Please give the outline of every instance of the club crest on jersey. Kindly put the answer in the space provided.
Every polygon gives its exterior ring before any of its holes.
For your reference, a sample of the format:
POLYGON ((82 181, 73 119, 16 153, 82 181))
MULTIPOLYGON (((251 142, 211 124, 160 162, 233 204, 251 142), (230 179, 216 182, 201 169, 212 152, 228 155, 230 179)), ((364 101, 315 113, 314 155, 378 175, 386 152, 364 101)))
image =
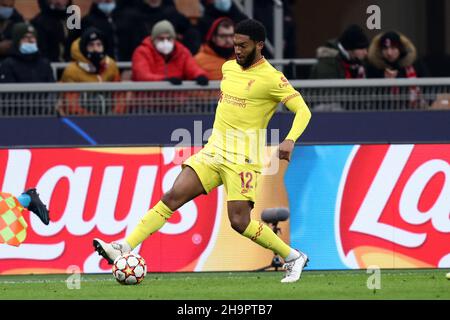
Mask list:
POLYGON ((255 80, 253 79, 251 80, 249 80, 247 84, 246 90, 249 91, 252 85, 254 84, 255 80))

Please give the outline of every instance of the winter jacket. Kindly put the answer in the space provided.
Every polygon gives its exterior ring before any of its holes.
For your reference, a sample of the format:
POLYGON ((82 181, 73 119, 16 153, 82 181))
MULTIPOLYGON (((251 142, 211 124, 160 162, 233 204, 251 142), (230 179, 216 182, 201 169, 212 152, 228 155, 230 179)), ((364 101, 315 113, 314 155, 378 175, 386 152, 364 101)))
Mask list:
POLYGON ((356 61, 350 61, 346 58, 344 53, 339 49, 337 40, 330 40, 325 45, 318 48, 317 51, 317 56, 318 62, 311 68, 310 79, 342 79, 361 78, 365 78, 365 66, 363 63, 356 61))
MULTIPOLYGON (((109 92, 103 93, 99 92, 85 93, 81 94, 67 92, 65 95, 58 108, 59 113, 63 115, 86 115, 114 113, 117 108, 123 108, 121 104, 124 103, 125 92, 109 92)), ((81 53, 79 46, 80 39, 78 39, 72 44, 71 53, 73 61, 67 66, 63 73, 61 80, 63 82, 89 82, 120 81, 120 73, 114 60, 108 56, 103 59, 101 69, 97 73, 94 67, 90 64, 88 59, 81 53)))
POLYGON ((120 81, 120 74, 115 61, 107 55, 102 62, 102 67, 99 73, 95 72, 89 61, 81 52, 79 46, 79 39, 72 44, 71 51, 72 60, 65 69, 61 79, 62 82, 101 82, 120 81))
MULTIPOLYGON (((68 37, 69 31, 67 27, 67 20, 70 15, 64 11, 59 11, 51 10, 47 0, 38 0, 41 12, 30 21, 36 29, 40 52, 52 62, 59 62, 68 61, 70 58, 70 45, 68 41, 68 37)), ((69 6, 72 4, 72 0, 69 1, 69 6)))
POLYGON ((169 56, 167 62, 163 55, 159 53, 153 45, 151 37, 147 37, 135 51, 132 58, 132 79, 135 81, 163 81, 169 79, 167 78, 176 77, 185 80, 193 80, 201 75, 206 75, 205 71, 199 67, 197 63, 187 48, 177 40, 173 51, 169 56))
MULTIPOLYGON (((405 49, 405 53, 393 64, 386 61, 382 56, 382 50, 380 46, 380 41, 382 34, 377 35, 372 41, 369 47, 368 58, 369 63, 367 68, 368 78, 384 78, 385 69, 397 70, 397 78, 411 78, 424 77, 428 76, 428 72, 424 65, 417 60, 417 52, 413 43, 405 36, 399 33, 401 42, 405 49)), ((382 102, 377 103, 383 108, 391 108, 395 107, 402 108, 409 108, 413 109, 426 106, 430 103, 430 101, 426 101, 420 87, 415 86, 405 87, 396 87, 394 86, 390 88, 390 93, 395 96, 397 96, 396 101, 382 102), (406 97, 404 99, 398 97, 406 97)))
POLYGON ((14 8, 13 13, 9 19, 2 21, 0 21, 0 61, 8 57, 10 53, 11 48, 5 45, 6 42, 12 40, 12 28, 14 24, 24 21, 23 16, 15 9, 14 8))
POLYGON ((209 45, 205 43, 201 47, 199 52, 194 57, 199 66, 206 71, 209 80, 222 80, 222 66, 227 60, 216 53, 209 45))
POLYGON ((372 41, 369 47, 368 56, 368 65, 367 72, 369 78, 383 78, 385 77, 384 73, 387 68, 398 71, 397 78, 407 78, 424 77, 428 76, 428 72, 423 64, 417 60, 417 51, 413 43, 404 35, 400 34, 400 40, 405 49, 405 54, 399 58, 396 63, 392 64, 383 59, 382 54, 382 50, 380 46, 380 40, 383 34, 378 34, 372 41))
MULTIPOLYGON (((39 53, 24 55, 19 52, 13 47, 11 56, 0 62, 0 83, 51 83, 55 81, 50 62, 39 53)), ((54 114, 55 107, 57 100, 57 96, 53 93, 43 92, 37 93, 14 95, 8 99, 13 99, 23 107, 13 112, 19 112, 24 115, 50 115, 54 114)), ((0 106, 8 108, 8 106, 2 104, 2 99, 0 99, 0 106)))
POLYGON ((55 81, 50 63, 50 62, 39 53, 26 55, 22 54, 14 49, 12 55, 1 62, 0 63, 0 83, 28 83, 51 82, 55 81))

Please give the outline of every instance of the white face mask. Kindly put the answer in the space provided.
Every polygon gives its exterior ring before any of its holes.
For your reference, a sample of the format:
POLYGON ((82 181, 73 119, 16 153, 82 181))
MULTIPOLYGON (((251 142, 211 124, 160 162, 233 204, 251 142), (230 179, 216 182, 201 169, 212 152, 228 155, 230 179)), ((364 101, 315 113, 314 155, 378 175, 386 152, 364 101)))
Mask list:
POLYGON ((173 51, 174 45, 174 41, 172 41, 165 39, 166 40, 158 41, 156 44, 156 49, 161 53, 165 55, 169 54, 173 51))

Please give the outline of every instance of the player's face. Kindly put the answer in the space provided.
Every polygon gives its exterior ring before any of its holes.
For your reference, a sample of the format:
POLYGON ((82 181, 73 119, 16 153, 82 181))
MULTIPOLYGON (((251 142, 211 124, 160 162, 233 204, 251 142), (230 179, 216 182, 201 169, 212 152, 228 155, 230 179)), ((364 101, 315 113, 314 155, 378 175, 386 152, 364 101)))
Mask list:
POLYGON ((233 39, 236 58, 237 63, 243 67, 246 68, 252 65, 259 50, 259 54, 263 46, 255 41, 251 40, 249 36, 240 34, 235 34, 233 39))

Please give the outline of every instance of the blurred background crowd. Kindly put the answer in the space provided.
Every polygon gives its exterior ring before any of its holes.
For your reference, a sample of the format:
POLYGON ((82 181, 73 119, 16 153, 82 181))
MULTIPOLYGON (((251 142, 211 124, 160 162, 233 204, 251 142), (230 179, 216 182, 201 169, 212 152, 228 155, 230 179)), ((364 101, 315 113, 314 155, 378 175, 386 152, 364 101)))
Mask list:
MULTIPOLYGON (((22 1, 16 0, 0 0, 0 83, 31 82, 93 82, 130 80, 135 81, 168 81, 176 86, 184 80, 194 80, 201 85, 207 85, 209 80, 221 80, 221 65, 233 57, 233 36, 235 23, 249 17, 241 7, 231 0, 96 0, 88 1, 54 0, 22 1), (67 22, 72 13, 67 11, 67 7, 76 3, 82 10, 81 28, 70 29, 67 22), (67 66, 57 74, 52 73, 50 63, 69 62, 67 66), (131 61, 131 69, 118 70, 117 61, 131 61)), ((368 15, 364 15, 357 21, 345 21, 340 29, 326 30, 325 34, 335 34, 327 39, 318 38, 324 31, 323 22, 335 8, 335 4, 328 2, 322 9, 324 19, 315 21, 306 29, 309 11, 312 15, 320 15, 320 11, 311 11, 312 6, 304 1, 283 1, 283 59, 316 58, 317 62, 307 67, 301 67, 294 73, 286 69, 287 77, 300 79, 399 78, 449 76, 450 72, 445 40, 438 38, 446 35, 446 26, 440 29, 434 27, 422 28, 428 34, 436 37, 434 41, 426 40, 430 47, 424 46, 420 36, 423 32, 413 32, 413 38, 419 39, 420 49, 404 30, 393 29, 369 30, 364 25, 368 15)), ((267 29, 268 41, 274 43, 274 0, 261 0, 253 2, 251 17, 262 21, 267 29)), ((273 50, 264 49, 264 56, 269 59, 274 57, 273 50)), ((437 9, 425 5, 427 14, 437 9)), ((412 30, 409 23, 403 22, 407 32, 412 30)), ((422 1, 407 1, 413 6, 422 1)), ((330 20, 329 29, 337 22, 330 20)), ((388 12, 381 17, 389 20, 388 12)), ((444 11, 449 10, 444 4, 444 11)))

